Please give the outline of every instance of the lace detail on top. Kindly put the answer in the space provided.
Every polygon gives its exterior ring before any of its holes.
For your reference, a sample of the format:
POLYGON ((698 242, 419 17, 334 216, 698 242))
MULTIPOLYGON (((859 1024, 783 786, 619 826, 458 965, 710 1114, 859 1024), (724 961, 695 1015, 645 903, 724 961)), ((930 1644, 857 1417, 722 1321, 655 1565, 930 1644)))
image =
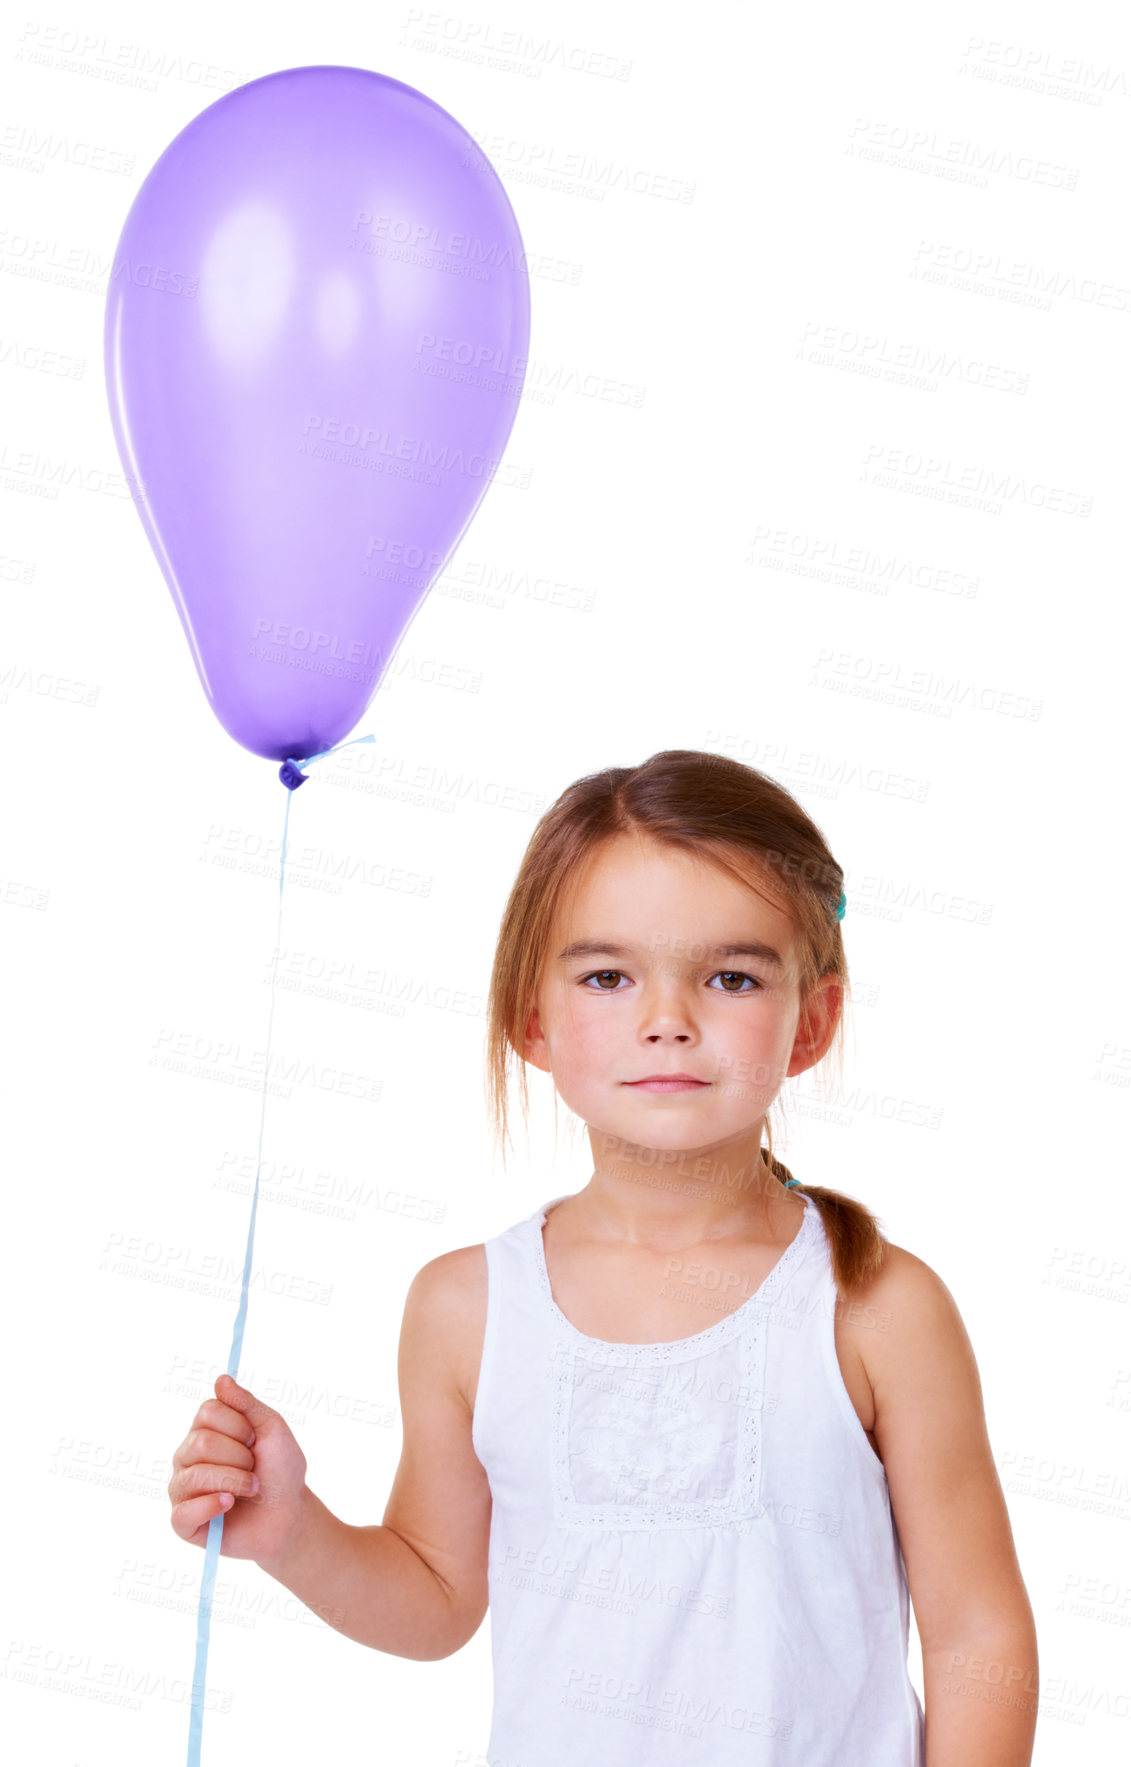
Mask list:
POLYGON ((806 1213, 795 1237, 753 1296, 716 1324, 690 1337, 660 1343, 616 1344, 585 1336, 567 1320, 553 1300, 541 1232, 545 1209, 530 1218, 525 1244, 555 1331, 550 1376, 553 1386, 551 1457, 556 1521, 563 1526, 646 1529, 723 1524, 760 1513, 761 1427, 767 1310, 818 1228, 817 1206, 806 1198, 806 1213))

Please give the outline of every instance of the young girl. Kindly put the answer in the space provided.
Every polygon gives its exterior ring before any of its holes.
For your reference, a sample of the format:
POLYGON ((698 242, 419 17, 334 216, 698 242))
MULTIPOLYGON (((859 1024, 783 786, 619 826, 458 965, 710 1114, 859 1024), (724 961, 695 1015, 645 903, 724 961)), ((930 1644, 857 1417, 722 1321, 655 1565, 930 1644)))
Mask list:
POLYGON ((575 782, 537 825, 503 915, 489 997, 487 1076, 505 1163, 508 1065, 535 1064, 588 1129, 594 1173, 579 1193, 551 1198, 505 1232, 427 1263, 408 1289, 399 1355, 404 1451, 380 1527, 340 1522, 305 1484, 306 1460, 282 1416, 223 1374, 173 1458, 172 1528, 203 1548, 210 1518, 224 1510, 223 1553, 252 1559, 345 1635, 381 1651, 425 1661, 450 1655, 475 1635, 490 1604, 495 1700, 487 1758, 492 1767, 730 1767, 1028 1767, 1035 1727, 1036 1633, 987 1436, 976 1363, 951 1293, 926 1263, 883 1238, 869 1210, 836 1189, 798 1183, 771 1151, 768 1113, 785 1080, 817 1066, 841 1032, 848 977, 840 926, 843 874, 811 819, 775 781, 726 757, 676 749, 575 782), (925 1714, 907 1672, 909 1590, 923 1647, 925 1714))

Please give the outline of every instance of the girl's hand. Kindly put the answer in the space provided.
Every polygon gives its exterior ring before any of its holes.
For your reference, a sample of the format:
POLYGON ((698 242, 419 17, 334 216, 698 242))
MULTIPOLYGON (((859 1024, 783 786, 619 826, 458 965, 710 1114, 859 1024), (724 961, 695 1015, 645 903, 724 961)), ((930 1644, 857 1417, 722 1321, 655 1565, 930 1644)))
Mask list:
POLYGON ((171 1524, 176 1535, 203 1549, 212 1517, 225 1513, 220 1555, 253 1560, 272 1559, 282 1552, 297 1530, 305 1491, 306 1459, 284 1418, 225 1373, 215 1380, 216 1398, 203 1401, 185 1438, 173 1455, 173 1475, 166 1490, 172 1503, 171 1524))

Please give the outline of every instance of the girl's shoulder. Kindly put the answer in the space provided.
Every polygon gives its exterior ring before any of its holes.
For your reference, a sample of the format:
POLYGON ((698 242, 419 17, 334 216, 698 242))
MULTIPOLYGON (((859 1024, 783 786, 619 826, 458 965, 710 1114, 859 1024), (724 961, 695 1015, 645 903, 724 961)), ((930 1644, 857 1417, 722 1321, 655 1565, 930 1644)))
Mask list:
POLYGON ((932 1429, 945 1416, 952 1431, 977 1436, 984 1428, 981 1390, 975 1354, 955 1298, 941 1276, 916 1254, 885 1239, 882 1261, 878 1269, 847 1296, 838 1288, 836 1307, 836 1340, 863 1368, 874 1401, 874 1427, 884 1462, 921 1444, 925 1410, 929 1412, 932 1429))
POLYGON ((954 1307, 953 1297, 938 1273, 914 1253, 881 1235, 882 1259, 877 1269, 859 1282, 849 1296, 838 1286, 838 1307, 850 1308, 852 1304, 864 1302, 873 1309, 905 1310, 909 1307, 929 1305, 932 1297, 937 1305, 946 1300, 954 1307))
POLYGON ((837 1286, 837 1327, 850 1337, 870 1375, 890 1372, 895 1364, 921 1365, 936 1350, 952 1354, 966 1334, 956 1300, 939 1274, 916 1254, 884 1238, 881 1265, 847 1294, 837 1286))

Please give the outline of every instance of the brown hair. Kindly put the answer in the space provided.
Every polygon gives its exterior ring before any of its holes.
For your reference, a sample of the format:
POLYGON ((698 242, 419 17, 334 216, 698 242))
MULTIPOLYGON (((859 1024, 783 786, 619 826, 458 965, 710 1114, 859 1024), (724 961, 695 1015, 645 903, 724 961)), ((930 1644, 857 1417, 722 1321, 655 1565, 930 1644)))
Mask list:
MULTIPOLYGON (((807 996, 819 977, 833 974, 848 997, 848 971, 836 910, 844 878, 819 829, 789 792, 768 776, 732 758, 695 750, 664 750, 635 767, 610 767, 570 785, 537 822, 502 915, 488 996, 485 1062, 488 1109, 506 1167, 508 1072, 516 1056, 524 1118, 527 1122, 529 1099, 524 1051, 525 1027, 534 1008, 555 918, 579 883, 586 864, 602 844, 622 834, 643 835, 713 863, 788 913, 795 931, 803 1021, 807 996)), ((852 1291, 881 1265, 884 1243, 876 1218, 862 1203, 837 1191, 805 1184, 797 1187, 817 1204, 829 1239, 836 1281, 843 1292, 852 1291)), ((773 1153, 768 1112, 764 1155, 769 1170, 785 1185, 792 1173, 773 1153)), ((843 1005, 834 1033, 839 1063, 843 1062, 843 1005)))

